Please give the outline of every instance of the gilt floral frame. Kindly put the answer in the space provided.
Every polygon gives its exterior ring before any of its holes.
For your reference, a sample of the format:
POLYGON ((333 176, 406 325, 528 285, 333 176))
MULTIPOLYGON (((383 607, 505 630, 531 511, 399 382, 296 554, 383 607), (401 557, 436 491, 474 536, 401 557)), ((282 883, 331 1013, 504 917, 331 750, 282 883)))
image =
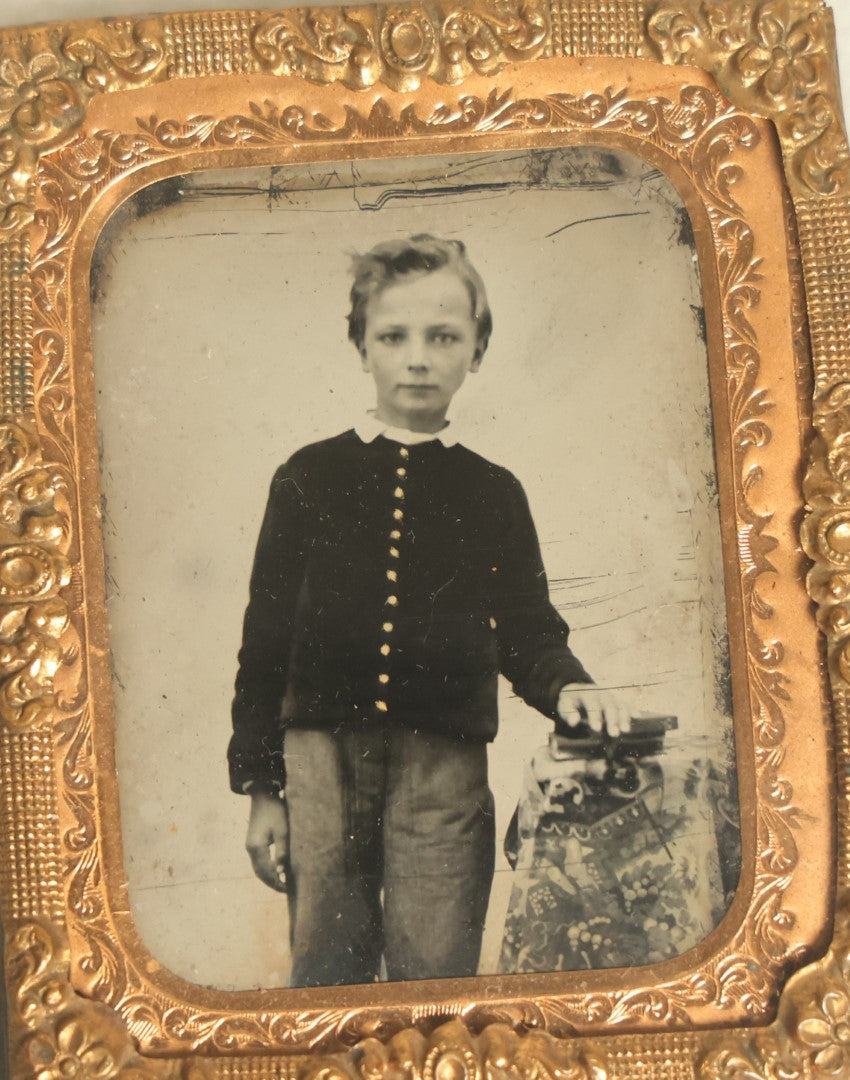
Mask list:
POLYGON ((850 157, 840 115, 831 16, 815 0, 468 0, 464 3, 275 12, 233 11, 56 25, 0 34, 0 776, 0 873, 12 1076, 127 1078, 409 1078, 460 1080, 511 1075, 603 1078, 818 1077, 850 1074, 850 939, 848 935, 848 710, 850 698, 850 157), (276 162, 286 155, 401 154, 464 147, 472 138, 477 148, 583 140, 639 149, 677 182, 697 227, 706 296, 719 440, 728 476, 724 524, 730 581, 742 809, 746 820, 744 881, 727 919, 694 954, 668 965, 582 979, 548 976, 483 995, 473 982, 395 990, 261 993, 229 997, 171 980, 137 945, 123 898, 119 840, 105 818, 116 792, 108 723, 108 641, 102 604, 85 259, 108 215, 131 190, 181 170, 276 162), (778 283, 760 273, 767 250, 784 252, 778 283))

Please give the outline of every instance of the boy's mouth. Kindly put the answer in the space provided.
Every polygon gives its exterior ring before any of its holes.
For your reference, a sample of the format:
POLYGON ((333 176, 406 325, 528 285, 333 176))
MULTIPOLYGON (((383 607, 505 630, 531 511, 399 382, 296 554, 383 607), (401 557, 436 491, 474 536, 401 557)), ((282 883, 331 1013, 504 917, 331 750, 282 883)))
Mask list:
POLYGON ((399 389, 405 390, 422 391, 429 391, 438 389, 437 384, 399 384, 399 389))

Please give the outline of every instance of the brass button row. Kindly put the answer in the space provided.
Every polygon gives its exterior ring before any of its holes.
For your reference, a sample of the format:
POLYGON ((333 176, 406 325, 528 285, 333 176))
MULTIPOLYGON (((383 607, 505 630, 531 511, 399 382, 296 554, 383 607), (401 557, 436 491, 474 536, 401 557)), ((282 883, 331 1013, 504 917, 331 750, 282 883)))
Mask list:
MULTIPOLYGON (((394 472, 399 481, 393 492, 394 498, 400 502, 404 500, 405 492, 401 482, 407 477, 407 469, 403 466, 399 466, 394 472)), ((389 558, 396 560, 400 559, 400 551, 395 542, 401 540, 402 534, 398 527, 394 527, 389 534, 389 538, 392 542, 389 547, 389 558)), ((396 507, 391 514, 396 524, 400 524, 404 518, 404 510, 400 507, 396 507)), ((382 657, 389 657, 392 650, 390 644, 386 641, 381 644, 379 651, 382 657)), ((386 571, 386 577, 389 582, 394 583, 398 582, 398 572, 389 567, 386 571)), ((397 595, 391 594, 386 598, 386 605, 390 607, 397 607, 399 602, 397 595)), ((386 701, 380 699, 375 701, 375 708, 381 712, 388 712, 388 705, 386 701)), ((382 671, 378 676, 379 685, 387 685, 390 681, 390 674, 382 671)), ((394 624, 388 620, 382 623, 382 631, 388 635, 394 631, 394 624)), ((407 447, 401 446, 399 452, 401 459, 406 461, 409 457, 409 451, 407 447)))

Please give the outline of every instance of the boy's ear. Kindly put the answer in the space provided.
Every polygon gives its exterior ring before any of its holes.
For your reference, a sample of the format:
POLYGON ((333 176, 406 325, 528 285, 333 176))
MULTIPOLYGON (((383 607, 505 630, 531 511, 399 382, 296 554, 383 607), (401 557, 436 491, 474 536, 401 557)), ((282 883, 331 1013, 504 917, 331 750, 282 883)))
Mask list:
POLYGON ((469 371, 473 373, 477 372, 480 368, 484 354, 484 348, 479 347, 476 351, 470 363, 469 371))
POLYGON ((369 373, 370 369, 368 361, 367 352, 365 346, 360 346, 358 350, 360 357, 362 370, 369 373))

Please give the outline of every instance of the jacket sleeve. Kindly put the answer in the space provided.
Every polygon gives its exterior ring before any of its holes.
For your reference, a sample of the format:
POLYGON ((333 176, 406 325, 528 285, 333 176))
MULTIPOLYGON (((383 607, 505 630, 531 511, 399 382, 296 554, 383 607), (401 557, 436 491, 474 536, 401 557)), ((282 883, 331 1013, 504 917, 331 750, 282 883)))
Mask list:
POLYGON ((256 549, 245 616, 232 711, 233 734, 227 751, 232 791, 242 793, 257 783, 272 790, 283 788, 285 780, 282 743, 283 727, 281 712, 286 685, 296 605, 305 570, 307 505, 302 477, 292 461, 279 468, 273 479, 256 549))
POLYGON ((568 645, 569 628, 550 602, 548 584, 542 561, 538 539, 525 494, 519 482, 510 474, 506 474, 508 486, 497 560, 491 571, 494 615, 499 646, 500 670, 512 684, 514 691, 530 705, 557 722, 557 702, 561 688, 570 683, 589 683, 593 681, 568 645))

